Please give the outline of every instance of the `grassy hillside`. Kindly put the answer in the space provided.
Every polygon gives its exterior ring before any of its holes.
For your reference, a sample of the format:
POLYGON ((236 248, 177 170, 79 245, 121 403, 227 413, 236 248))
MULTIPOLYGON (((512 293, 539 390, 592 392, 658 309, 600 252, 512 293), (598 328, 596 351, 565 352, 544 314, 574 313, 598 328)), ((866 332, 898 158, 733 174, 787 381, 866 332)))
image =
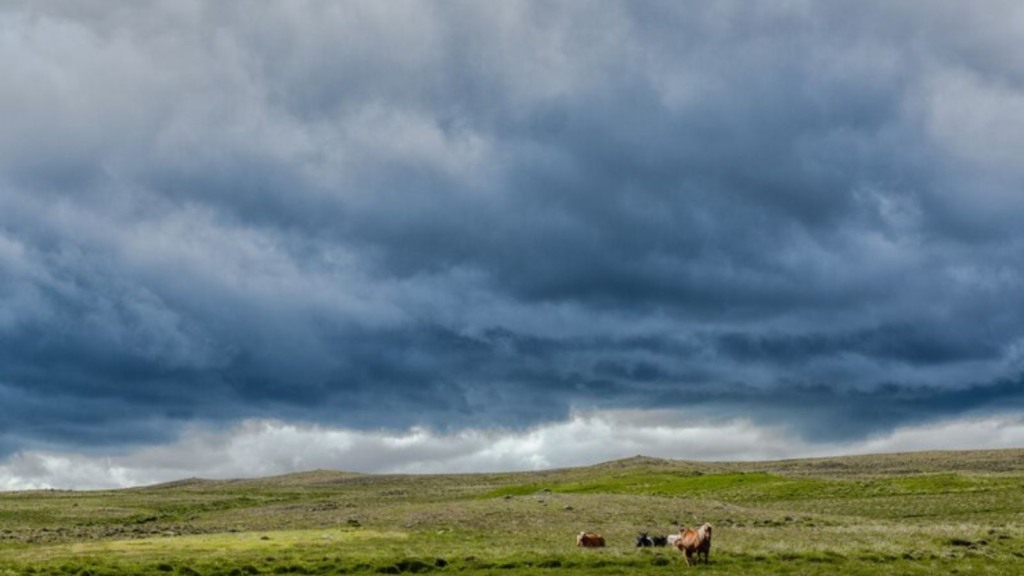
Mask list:
POLYGON ((710 565, 691 569, 717 574, 1024 574, 1024 450, 926 453, 752 463, 691 463, 639 457, 590 467, 527 473, 402 476, 317 471, 263 479, 216 481, 194 479, 145 488, 113 491, 44 491, 0 493, 0 574, 71 575, 131 574, 182 575, 435 573, 439 574, 673 574, 685 569, 677 551, 633 548, 637 531, 665 534, 707 521, 716 525, 710 565), (606 549, 576 549, 573 537, 581 530, 599 530, 610 543, 606 549))

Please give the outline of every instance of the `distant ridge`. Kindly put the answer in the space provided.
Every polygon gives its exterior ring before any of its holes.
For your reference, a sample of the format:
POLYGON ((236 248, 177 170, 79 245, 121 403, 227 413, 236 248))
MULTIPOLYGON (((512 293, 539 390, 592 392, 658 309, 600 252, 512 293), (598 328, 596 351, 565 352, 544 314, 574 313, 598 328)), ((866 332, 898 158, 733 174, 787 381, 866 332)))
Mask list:
POLYGON ((677 461, 661 458, 642 455, 635 456, 619 459, 597 464, 593 467, 616 468, 654 467, 678 464, 683 461, 677 461))
POLYGON ((1024 471, 1024 448, 1005 448, 1007 449, 923 451, 797 458, 757 461, 700 461, 662 458, 639 455, 576 468, 582 470, 648 469, 684 473, 721 473, 747 471, 770 472, 794 475, 837 474, 841 475, 904 474, 946 472, 1001 472, 1024 471))
POLYGON ((945 471, 1006 472, 1024 470, 1024 448, 1007 448, 1009 449, 925 451, 870 454, 815 458, 793 459, 741 464, 746 468, 756 468, 781 472, 810 472, 814 470, 833 472, 841 472, 842 470, 861 471, 868 468, 880 473, 924 473, 945 471))
POLYGON ((584 466, 527 471, 413 474, 367 473, 320 469, 262 477, 217 480, 189 478, 143 487, 147 489, 206 488, 218 485, 234 485, 243 484, 294 487, 348 483, 376 482, 387 478, 414 477, 451 478, 541 477, 586 474, 590 472, 645 470, 686 475, 743 472, 767 472, 787 475, 810 476, 820 475, 837 476, 859 476, 953 472, 971 472, 992 473, 1024 471, 1024 447, 1010 449, 929 451, 800 458, 760 461, 725 461, 713 462, 670 459, 639 455, 584 466))
POLYGON ((144 488, 153 489, 170 489, 209 486, 217 481, 193 477, 191 478, 181 479, 153 485, 147 486, 144 488))

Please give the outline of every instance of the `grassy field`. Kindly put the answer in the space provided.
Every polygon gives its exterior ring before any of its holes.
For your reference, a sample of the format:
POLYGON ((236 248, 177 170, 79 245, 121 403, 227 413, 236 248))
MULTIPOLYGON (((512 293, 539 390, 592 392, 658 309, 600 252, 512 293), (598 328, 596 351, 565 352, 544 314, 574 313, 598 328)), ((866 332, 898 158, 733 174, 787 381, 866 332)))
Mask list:
POLYGON ((530 473, 410 476, 362 475, 321 470, 265 479, 221 481, 188 480, 160 486, 114 491, 41 491, 0 493, 0 575, 96 576, 110 574, 213 576, 272 574, 500 574, 505 576, 583 574, 675 574, 680 571, 723 574, 1024 574, 1024 450, 929 453, 750 463, 691 463, 638 457, 589 467, 530 473), (635 549, 637 531, 665 534, 707 521, 715 525, 710 565, 686 568, 679 553, 665 548, 635 549), (583 529, 601 532, 609 543, 605 549, 576 549, 574 535, 583 529))

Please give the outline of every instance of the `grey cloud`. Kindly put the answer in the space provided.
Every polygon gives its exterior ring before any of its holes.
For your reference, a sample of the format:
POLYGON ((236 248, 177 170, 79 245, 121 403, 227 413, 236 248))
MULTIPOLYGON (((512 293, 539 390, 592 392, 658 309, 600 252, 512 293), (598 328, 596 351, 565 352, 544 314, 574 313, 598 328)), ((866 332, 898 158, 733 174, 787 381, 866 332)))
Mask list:
POLYGON ((763 412, 761 416, 765 421, 786 422, 807 436, 823 441, 847 440, 861 438, 873 432, 949 418, 955 416, 985 414, 1006 410, 1017 411, 1024 406, 1020 374, 1013 378, 992 382, 966 384, 958 387, 905 386, 893 383, 885 383, 874 389, 865 391, 843 390, 824 385, 792 387, 776 398, 752 397, 763 412), (790 412, 793 406, 803 406, 803 416, 794 421, 790 412))
POLYGON ((789 364, 816 357, 856 354, 880 360, 889 360, 917 365, 961 362, 975 360, 993 360, 1003 356, 998 341, 988 341, 969 330, 945 332, 941 327, 931 326, 887 325, 840 335, 819 334, 811 335, 781 335, 757 336, 747 333, 724 334, 718 338, 718 349, 726 356, 741 361, 763 361, 789 364))
POLYGON ((1020 401, 1011 391, 1021 374, 1022 311, 1021 173, 1017 160, 1023 61, 1011 50, 1017 6, 993 1, 986 10, 968 10, 957 3, 749 6, 720 1, 683 9, 670 3, 576 5, 443 3, 296 3, 253 13, 238 3, 188 5, 154 2, 113 9, 87 4, 11 4, 0 12, 1 26, 19 32, 0 49, 0 73, 19 80, 0 92, 6 123, 0 147, 0 386, 11 399, 2 450, 15 453, 22 439, 110 445, 167 438, 186 422, 275 417, 364 428, 522 426, 564 419, 576 407, 662 407, 701 403, 722 413, 791 421, 810 438, 842 418, 849 436, 1020 401), (793 406, 820 405, 821 419, 793 406), (22 412, 50 425, 32 429, 22 412))

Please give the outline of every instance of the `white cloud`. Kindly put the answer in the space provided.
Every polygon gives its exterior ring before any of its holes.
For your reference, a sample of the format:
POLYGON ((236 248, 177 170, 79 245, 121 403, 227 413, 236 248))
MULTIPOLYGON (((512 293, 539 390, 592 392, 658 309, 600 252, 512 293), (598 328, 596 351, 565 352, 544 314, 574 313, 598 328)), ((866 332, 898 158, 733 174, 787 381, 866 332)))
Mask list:
POLYGON ((534 470, 588 465, 639 454, 672 459, 708 461, 740 461, 947 449, 992 449, 1024 446, 1024 419, 1018 415, 959 419, 899 429, 884 435, 848 443, 814 444, 798 439, 779 428, 758 426, 743 420, 711 421, 678 411, 633 411, 599 411, 574 414, 569 420, 519 431, 469 430, 444 434, 418 427, 400 432, 366 431, 298 425, 270 420, 251 420, 225 431, 193 427, 174 444, 145 447, 124 454, 104 456, 38 451, 21 452, 0 463, 0 489, 72 488, 77 489, 112 488, 145 485, 191 477, 218 478, 258 477, 316 469, 333 469, 372 473, 430 473, 534 470))

